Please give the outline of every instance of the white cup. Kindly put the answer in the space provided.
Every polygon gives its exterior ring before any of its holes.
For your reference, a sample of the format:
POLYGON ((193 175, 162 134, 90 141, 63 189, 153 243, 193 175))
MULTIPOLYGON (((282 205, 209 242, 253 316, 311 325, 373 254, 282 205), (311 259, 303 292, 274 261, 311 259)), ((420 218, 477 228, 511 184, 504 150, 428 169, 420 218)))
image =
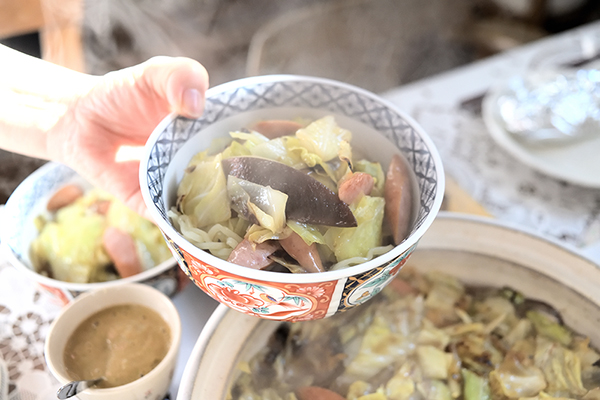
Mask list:
POLYGON ((134 304, 144 306, 157 312, 164 320, 170 328, 171 334, 171 342, 168 352, 162 361, 146 375, 134 381, 124 385, 110 388, 91 388, 83 391, 76 396, 81 400, 134 400, 163 399, 167 392, 174 373, 181 337, 181 324, 179 314, 170 299, 159 291, 147 285, 128 283, 87 292, 81 295, 63 309, 51 325, 45 343, 45 356, 48 367, 57 380, 63 385, 72 381, 66 371, 64 360, 65 347, 68 340, 77 327, 84 321, 95 313, 112 306, 128 304, 134 304))

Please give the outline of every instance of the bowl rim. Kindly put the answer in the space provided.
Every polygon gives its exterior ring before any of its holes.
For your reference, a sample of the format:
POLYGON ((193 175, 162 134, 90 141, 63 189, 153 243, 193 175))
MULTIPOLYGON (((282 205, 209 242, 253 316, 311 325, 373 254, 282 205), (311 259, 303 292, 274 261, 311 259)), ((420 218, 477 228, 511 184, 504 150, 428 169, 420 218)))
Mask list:
MULTIPOLYGON (((471 223, 483 226, 501 229, 512 234, 523 234, 533 239, 556 247, 574 257, 578 258, 595 269, 600 269, 599 264, 579 251, 573 246, 552 237, 545 235, 540 232, 513 222, 499 220, 489 217, 471 214, 445 211, 440 211, 437 218, 441 221, 446 222, 471 223)), ((237 313, 237 312, 224 304, 219 304, 206 322, 192 350, 186 363, 176 398, 185 400, 191 399, 194 392, 197 373, 205 352, 211 341, 214 333, 226 316, 237 313)), ((600 296, 590 297, 586 290, 581 288, 577 289, 573 284, 563 283, 568 288, 583 294, 586 299, 600 305, 600 296)), ((264 320, 257 318, 257 323, 274 322, 269 320, 264 320)), ((540 270, 535 270, 551 278, 553 278, 540 270)), ((247 314, 240 314, 239 318, 247 317, 247 314)), ((530 267, 524 266, 524 268, 531 269, 530 267)))
MULTIPOLYGON (((173 318, 174 326, 168 325, 171 331, 171 342, 167 352, 161 361, 144 376, 126 384, 108 388, 90 388, 85 390, 92 394, 98 394, 107 395, 117 394, 139 385, 146 381, 150 381, 175 358, 175 363, 181 344, 182 326, 181 317, 174 303, 163 293, 153 287, 136 282, 132 282, 125 284, 125 289, 119 286, 118 290, 125 290, 129 289, 147 293, 149 297, 153 297, 153 301, 161 301, 169 311, 173 318)), ((99 295, 106 296, 113 290, 117 290, 117 286, 113 286, 96 290, 88 291, 80 296, 67 306, 62 308, 49 327, 44 344, 44 358, 50 370, 61 385, 71 381, 68 377, 56 368, 54 363, 48 354, 51 354, 50 347, 51 337, 55 329, 58 324, 69 324, 65 319, 70 311, 79 304, 99 295)), ((124 300, 100 309, 98 312, 112 306, 131 304, 131 301, 124 300)), ((156 310, 149 303, 143 305, 156 312, 156 310)), ((86 317, 81 320, 84 321, 95 313, 86 313, 86 317)))
POLYGON ((410 125, 419 135, 420 139, 425 143, 434 162, 436 169, 437 184, 435 197, 430 210, 420 227, 401 243, 389 251, 364 263, 338 270, 309 274, 288 274, 270 271, 256 270, 230 263, 196 247, 186 239, 169 223, 165 220, 153 203, 148 184, 147 169, 152 151, 158 137, 172 121, 179 117, 176 113, 171 113, 158 124, 149 137, 145 146, 139 172, 140 187, 142 192, 143 198, 154 221, 169 238, 193 257, 208 263, 216 268, 241 277, 259 281, 296 284, 315 283, 334 281, 361 274, 392 261, 415 246, 434 220, 441 207, 445 186, 445 177, 442 161, 436 146, 432 140, 419 123, 391 102, 371 92, 353 85, 331 79, 299 75, 281 74, 274 74, 243 78, 221 84, 207 90, 206 95, 207 99, 232 89, 263 83, 292 81, 301 82, 313 82, 344 89, 370 98, 394 112, 410 125))
MULTIPOLYGON (((45 276, 40 274, 34 270, 33 266, 29 266, 20 259, 5 239, 6 231, 10 228, 5 224, 0 224, 0 253, 6 257, 8 262, 18 270, 23 272, 32 279, 40 284, 55 288, 78 292, 83 292, 94 289, 98 289, 111 286, 118 284, 141 282, 154 277, 175 266, 177 263, 176 259, 172 257, 153 267, 138 274, 129 277, 111 281, 88 283, 76 283, 63 281, 45 276)), ((60 166, 67 165, 51 161, 38 168, 23 180, 11 195, 5 205, 0 205, 0 216, 4 216, 6 212, 6 206, 12 201, 17 201, 16 197, 13 197, 14 194, 20 195, 20 192, 24 190, 22 185, 39 179, 49 171, 60 166)))

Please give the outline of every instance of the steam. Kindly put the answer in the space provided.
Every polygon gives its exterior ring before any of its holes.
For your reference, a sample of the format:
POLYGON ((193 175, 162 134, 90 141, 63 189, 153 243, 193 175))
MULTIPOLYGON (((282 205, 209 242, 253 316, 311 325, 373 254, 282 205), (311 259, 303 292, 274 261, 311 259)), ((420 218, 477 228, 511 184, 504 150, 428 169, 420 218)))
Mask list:
MULTIPOLYGON (((273 73, 290 73, 327 77, 351 83, 377 92, 445 70, 465 62, 466 55, 455 35, 468 13, 466 2, 448 2, 444 0, 218 0, 100 0, 74 3, 85 3, 83 12, 71 11, 71 18, 82 20, 86 72, 102 74, 142 62, 155 55, 186 56, 200 61, 209 71, 212 85, 246 76, 273 73)), ((67 13, 66 1, 53 11, 55 15, 67 13)))

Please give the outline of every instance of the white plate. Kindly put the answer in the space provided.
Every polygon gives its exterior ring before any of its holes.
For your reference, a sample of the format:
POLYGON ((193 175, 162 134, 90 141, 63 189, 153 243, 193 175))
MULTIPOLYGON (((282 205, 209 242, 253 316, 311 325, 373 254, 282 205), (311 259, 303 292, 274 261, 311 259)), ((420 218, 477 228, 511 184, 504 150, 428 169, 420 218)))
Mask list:
MULTIPOLYGON (((508 286, 532 298, 548 303, 561 312, 566 324, 580 333, 589 337, 596 347, 600 342, 600 331, 597 326, 600 319, 600 269, 594 263, 557 241, 541 237, 534 233, 512 225, 488 218, 441 212, 423 237, 408 263, 421 271, 441 270, 457 277, 467 284, 477 286, 508 286)), ((224 399, 231 380, 236 374, 235 366, 239 360, 246 360, 263 347, 269 336, 280 323, 264 320, 239 313, 221 304, 210 318, 198 339, 186 366, 177 396, 177 400, 215 400, 224 399)))
POLYGON ((499 94, 502 90, 499 85, 489 91, 482 102, 482 116, 485 124, 490 134, 497 144, 520 161, 532 168, 549 176, 581 186, 593 188, 600 188, 600 137, 560 146, 534 147, 526 145, 513 138, 511 134, 504 129, 496 112, 494 105, 497 101, 499 94))

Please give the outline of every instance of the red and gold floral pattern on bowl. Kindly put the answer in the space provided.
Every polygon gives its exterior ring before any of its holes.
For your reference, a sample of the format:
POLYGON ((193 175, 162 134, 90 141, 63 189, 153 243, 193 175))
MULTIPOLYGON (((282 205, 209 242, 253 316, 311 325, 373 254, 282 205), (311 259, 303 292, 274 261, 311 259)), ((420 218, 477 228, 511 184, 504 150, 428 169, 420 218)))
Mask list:
POLYGON ((301 283, 267 282, 238 275, 217 268, 195 257, 178 246, 171 240, 167 240, 173 254, 188 277, 200 288, 215 300, 243 313, 267 319, 291 322, 321 319, 330 316, 339 311, 344 311, 364 303, 380 292, 397 274, 416 246, 410 248, 400 256, 388 263, 361 274, 336 280, 310 283, 301 283))

